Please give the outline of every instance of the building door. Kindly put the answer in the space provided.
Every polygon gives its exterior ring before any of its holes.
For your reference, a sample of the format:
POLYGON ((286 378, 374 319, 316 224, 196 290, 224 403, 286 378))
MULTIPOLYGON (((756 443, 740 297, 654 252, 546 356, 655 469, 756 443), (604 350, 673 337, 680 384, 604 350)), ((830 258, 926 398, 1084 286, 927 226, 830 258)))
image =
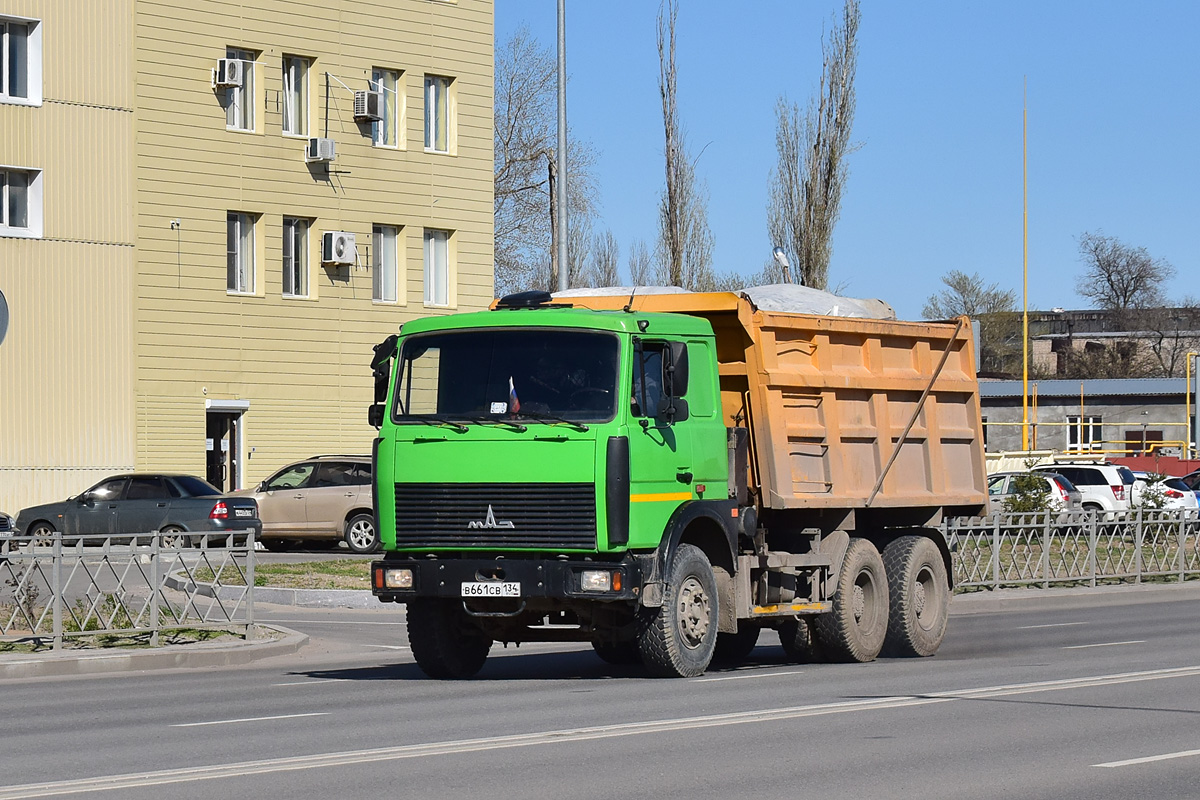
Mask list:
POLYGON ((223 491, 231 491, 240 487, 240 422, 241 412, 220 411, 209 409, 206 415, 206 433, 207 463, 206 480, 223 491))

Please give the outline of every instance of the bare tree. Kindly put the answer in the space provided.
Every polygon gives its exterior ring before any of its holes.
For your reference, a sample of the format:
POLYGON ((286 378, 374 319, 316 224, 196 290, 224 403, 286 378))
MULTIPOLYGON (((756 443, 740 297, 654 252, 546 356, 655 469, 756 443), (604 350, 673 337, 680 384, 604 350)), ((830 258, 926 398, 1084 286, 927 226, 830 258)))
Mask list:
POLYGON ((929 297, 922 312, 925 319, 947 319, 962 315, 973 317, 982 314, 1013 311, 1016 307, 1016 290, 1003 290, 996 282, 986 286, 984 280, 977 272, 969 275, 957 270, 953 270, 941 278, 947 288, 929 297))
POLYGON ((1143 248, 1125 244, 1115 237, 1104 236, 1102 232, 1085 233, 1079 237, 1080 256, 1085 266, 1083 278, 1077 290, 1078 294, 1092 302, 1094 307, 1116 312, 1119 317, 1136 310, 1165 306, 1162 284, 1175 275, 1175 269, 1165 260, 1155 259, 1143 248))
POLYGON ((651 257, 645 242, 640 239, 636 239, 630 249, 629 262, 628 261, 631 285, 636 286, 647 285, 651 278, 651 257))
POLYGON ((1187 353, 1200 350, 1200 302, 1189 296, 1178 306, 1167 308, 1153 308, 1138 312, 1141 322, 1140 328, 1148 341, 1148 348, 1156 362, 1151 374, 1155 377, 1178 377, 1186 372, 1185 360, 1187 353))
POLYGON ((678 0, 663 0, 659 10, 657 29, 657 42, 660 64, 659 85, 664 119, 666 184, 660 204, 660 241, 658 251, 661 266, 660 279, 664 283, 696 290, 710 288, 715 280, 712 269, 712 237, 707 220, 707 190, 697 181, 694 161, 687 153, 685 136, 679 118, 677 100, 677 72, 675 59, 678 0))
POLYGON ((858 45, 857 36, 860 19, 858 0, 846 0, 840 23, 835 25, 828 39, 822 40, 823 70, 819 89, 803 114, 797 104, 780 97, 776 106, 778 162, 771 179, 768 204, 768 228, 772 243, 783 248, 806 285, 821 289, 827 289, 833 231, 840 214, 840 204, 848 173, 846 157, 854 148, 850 140, 856 104, 855 81, 858 45))
POLYGON ((593 235, 591 250, 591 264, 588 273, 589 285, 599 287, 620 285, 619 264, 620 249, 616 239, 610 229, 593 235))
MULTIPOLYGON (((568 270, 568 287, 573 288, 592 286, 590 265, 592 249, 592 229, 590 219, 584 218, 573 218, 568 230, 567 248, 568 270)), ((557 292, 557 284, 549 289, 557 292)))
MULTIPOLYGON (((494 185, 495 237, 495 277, 497 293, 530 288, 557 289, 557 276, 551 257, 551 175, 555 172, 556 110, 556 61, 548 49, 542 47, 523 26, 495 51, 495 162, 494 185)), ((571 137, 568 146, 571 225, 580 220, 585 227, 595 212, 595 186, 591 171, 595 156, 590 144, 571 137)))

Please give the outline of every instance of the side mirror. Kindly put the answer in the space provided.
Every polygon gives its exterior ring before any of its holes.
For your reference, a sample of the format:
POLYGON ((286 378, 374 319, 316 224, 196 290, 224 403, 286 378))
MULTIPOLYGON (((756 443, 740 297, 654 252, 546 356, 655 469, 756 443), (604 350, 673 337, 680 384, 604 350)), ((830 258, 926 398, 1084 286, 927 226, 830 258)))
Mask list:
POLYGON ((370 425, 377 429, 381 428, 384 418, 384 403, 377 402, 371 405, 368 410, 368 420, 370 425))
POLYGON ((668 343, 669 351, 669 362, 666 368, 669 394, 675 397, 682 397, 687 394, 689 376, 687 346, 684 342, 673 341, 668 343))
POLYGON ((680 397, 668 396, 662 398, 659 405, 657 416, 664 419, 670 424, 687 420, 689 416, 689 410, 687 401, 680 397))

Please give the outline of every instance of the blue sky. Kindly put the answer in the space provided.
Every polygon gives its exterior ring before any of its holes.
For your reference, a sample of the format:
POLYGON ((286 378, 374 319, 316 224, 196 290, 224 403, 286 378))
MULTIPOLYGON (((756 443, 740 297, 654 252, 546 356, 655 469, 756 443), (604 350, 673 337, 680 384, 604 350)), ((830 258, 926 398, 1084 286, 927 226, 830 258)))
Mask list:
MULTIPOLYGON (((831 285, 844 284, 848 295, 879 297, 893 304, 901 318, 915 318, 949 269, 979 273, 1020 294, 1022 270, 1022 83, 1028 80, 1029 308, 1087 307, 1075 291, 1082 270, 1075 241, 1082 232, 1102 230, 1171 263, 1180 274, 1167 288, 1173 300, 1200 293, 1200 2, 890 2, 863 0, 854 138, 862 147, 853 155, 831 262, 831 285)), ((780 94, 805 105, 819 79, 821 33, 841 11, 841 0, 682 0, 676 41, 681 115, 693 155, 705 147, 697 172, 707 183, 716 270, 753 273, 770 257, 765 211, 769 173, 775 161, 774 106, 780 94)), ((663 142, 655 27, 658 3, 653 0, 567 0, 568 116, 573 132, 596 147, 601 206, 597 230, 611 229, 622 247, 622 269, 633 239, 656 240, 656 207, 663 184, 663 142)), ((495 11, 497 48, 522 24, 551 51, 556 41, 556 0, 497 0, 495 11)))

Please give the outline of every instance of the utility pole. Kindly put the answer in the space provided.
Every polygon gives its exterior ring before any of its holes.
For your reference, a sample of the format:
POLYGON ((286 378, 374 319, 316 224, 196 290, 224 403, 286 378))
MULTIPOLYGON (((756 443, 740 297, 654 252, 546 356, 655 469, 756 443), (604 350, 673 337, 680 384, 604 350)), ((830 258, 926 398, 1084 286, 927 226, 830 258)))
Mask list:
POLYGON ((557 9, 557 54, 558 64, 557 87, 557 197, 556 229, 557 233, 558 291, 566 291, 569 287, 569 266, 567 258, 568 223, 567 198, 568 188, 566 110, 565 5, 565 0, 558 0, 557 9))

